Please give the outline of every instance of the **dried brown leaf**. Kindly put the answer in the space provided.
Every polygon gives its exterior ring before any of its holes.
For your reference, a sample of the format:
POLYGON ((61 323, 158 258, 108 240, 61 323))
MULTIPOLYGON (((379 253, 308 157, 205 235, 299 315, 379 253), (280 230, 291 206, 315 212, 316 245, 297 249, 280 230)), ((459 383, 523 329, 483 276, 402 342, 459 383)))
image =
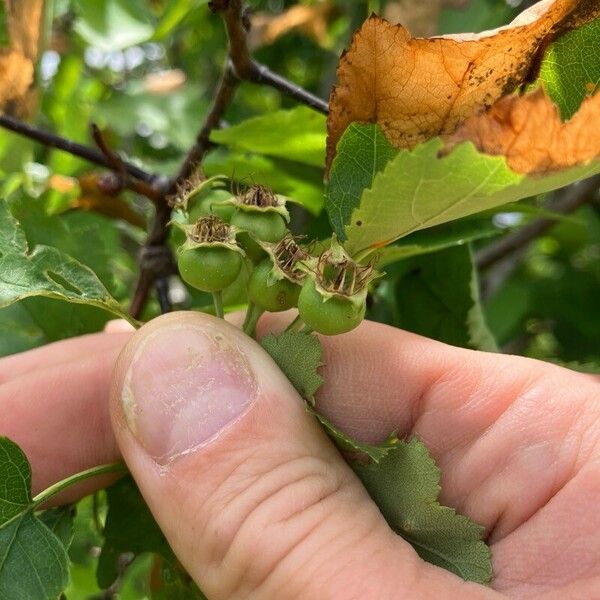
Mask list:
POLYGON ((34 64, 37 58, 39 47, 40 30, 43 10, 43 0, 4 0, 5 4, 6 26, 10 41, 10 47, 0 49, 0 111, 5 111, 21 117, 31 114, 35 105, 36 95, 33 88, 34 64))
POLYGON ((265 12, 257 13, 252 17, 252 28, 249 35, 249 43, 252 48, 256 48, 274 43, 279 38, 293 31, 300 31, 305 35, 313 39, 322 46, 327 46, 327 28, 330 21, 337 11, 334 5, 328 1, 313 5, 294 5, 280 14, 274 15, 265 12))
POLYGON ((8 49, 0 49, 0 112, 5 111, 13 114, 22 115, 27 113, 29 104, 26 100, 29 94, 30 87, 33 81, 34 68, 32 61, 18 52, 8 49))
POLYGON ((95 212, 106 216, 113 219, 121 219, 135 226, 142 228, 146 226, 145 218, 133 209, 124 198, 118 195, 112 195, 101 191, 98 186, 100 177, 103 175, 99 173, 84 174, 78 178, 79 185, 81 189, 81 193, 71 204, 71 208, 95 212))
POLYGON ((488 32, 425 39, 412 37, 402 25, 393 25, 373 15, 354 36, 349 50, 343 55, 338 68, 338 84, 332 92, 328 122, 328 144, 327 165, 331 164, 337 143, 347 126, 352 122, 379 123, 391 143, 398 148, 408 148, 436 136, 452 134, 467 118, 489 107, 523 83, 539 59, 537 54, 551 38, 600 14, 600 0, 543 0, 523 13, 508 26, 488 32))
POLYGON ((415 36, 423 37, 433 36, 438 30, 440 14, 444 7, 459 8, 464 8, 469 4, 469 0, 429 0, 425 2, 422 0, 396 0, 385 5, 383 12, 383 17, 391 23, 401 23, 415 36))
POLYGON ((4 0, 6 8, 6 25, 12 49, 18 52, 32 61, 35 61, 38 55, 44 0, 4 0))
POLYGON ((585 99, 577 113, 568 122, 562 122, 557 108, 541 88, 524 96, 511 95, 498 101, 488 112, 470 117, 450 138, 445 149, 446 153, 457 144, 466 140, 471 140, 481 152, 492 155, 504 155, 510 168, 519 173, 538 175, 587 163, 600 156, 600 93, 585 99))

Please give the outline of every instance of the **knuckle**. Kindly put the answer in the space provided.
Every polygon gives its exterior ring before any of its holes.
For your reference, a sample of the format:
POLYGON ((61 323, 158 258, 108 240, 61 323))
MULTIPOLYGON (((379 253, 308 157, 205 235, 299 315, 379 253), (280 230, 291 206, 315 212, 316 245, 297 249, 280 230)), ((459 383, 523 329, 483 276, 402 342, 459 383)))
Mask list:
POLYGON ((351 481, 325 460, 307 456, 284 458, 273 464, 273 457, 269 462, 257 455, 253 455, 234 465, 228 476, 211 495, 208 503, 211 507, 205 523, 204 541, 209 547, 209 570, 221 590, 225 581, 228 588, 224 598, 246 597, 266 585, 280 564, 310 538, 312 533, 320 529, 333 513, 338 503, 338 496, 347 493, 351 481), (223 577, 223 570, 227 571, 227 577, 223 577))

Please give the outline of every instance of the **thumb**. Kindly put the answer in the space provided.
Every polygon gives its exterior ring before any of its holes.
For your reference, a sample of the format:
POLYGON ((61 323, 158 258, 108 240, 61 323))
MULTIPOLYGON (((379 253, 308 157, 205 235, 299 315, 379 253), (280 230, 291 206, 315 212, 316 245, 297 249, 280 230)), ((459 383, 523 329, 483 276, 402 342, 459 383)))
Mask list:
MULTIPOLYGON (((200 314, 176 313, 155 320, 134 335, 118 361, 111 406, 114 427, 121 451, 156 519, 178 557, 209 598, 381 598, 397 596, 404 586, 413 593, 425 567, 411 548, 394 535, 356 478, 304 407, 297 393, 265 352, 242 332, 221 320, 200 314)), ((435 569, 435 579, 443 578, 446 594, 460 580, 435 569)))

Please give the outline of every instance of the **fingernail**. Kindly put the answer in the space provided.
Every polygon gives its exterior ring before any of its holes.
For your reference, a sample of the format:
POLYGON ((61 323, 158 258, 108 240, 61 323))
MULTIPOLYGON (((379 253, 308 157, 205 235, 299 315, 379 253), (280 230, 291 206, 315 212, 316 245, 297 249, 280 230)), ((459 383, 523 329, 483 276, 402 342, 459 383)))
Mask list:
POLYGON ((187 325, 159 329, 144 339, 135 354, 124 380, 122 396, 123 409, 129 428, 148 453, 158 464, 165 464, 180 456, 194 451, 208 444, 246 412, 257 396, 257 383, 248 360, 236 344, 217 328, 210 325, 200 328, 187 325))

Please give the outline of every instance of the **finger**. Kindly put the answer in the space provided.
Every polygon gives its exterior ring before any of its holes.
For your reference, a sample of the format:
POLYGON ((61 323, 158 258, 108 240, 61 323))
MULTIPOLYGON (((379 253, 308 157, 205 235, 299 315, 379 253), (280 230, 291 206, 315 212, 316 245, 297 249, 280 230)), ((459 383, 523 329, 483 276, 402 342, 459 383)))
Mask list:
POLYGON ((59 365, 92 353, 100 353, 117 345, 123 345, 130 335, 122 332, 116 333, 112 335, 102 333, 90 334, 56 342, 31 350, 1 358, 0 363, 0 384, 4 383, 33 371, 59 365))
MULTIPOLYGON (((119 456, 110 424, 108 403, 111 375, 117 357, 129 335, 115 334, 90 336, 53 344, 55 357, 48 353, 48 347, 26 353, 28 365, 22 364, 24 375, 13 378, 0 385, 0 435, 9 437, 21 447, 32 465, 34 494, 68 476, 91 467, 115 461, 119 456), (60 362, 53 364, 52 358, 59 358, 60 362)), ((78 498, 106 484, 106 480, 95 479, 70 489, 56 500, 65 502, 78 498)), ((3 370, 4 358, 0 363, 3 370)))
MULTIPOLYGON (((322 373, 325 383, 317 395, 317 408, 348 434, 364 442, 376 443, 395 430, 402 436, 419 435, 442 469, 442 501, 484 525, 498 539, 511 532, 544 505, 560 487, 569 481, 598 439, 597 410, 598 385, 596 379, 535 360, 456 348, 381 324, 365 322, 357 329, 341 336, 322 338, 324 352, 322 373)), ((261 321, 260 334, 270 329, 281 330, 290 320, 290 316, 270 315, 261 321)))
POLYGON ((210 598, 322 598, 353 597, 375 598, 410 597, 496 597, 491 591, 465 583, 453 575, 422 562, 409 545, 393 534, 357 479, 304 408, 301 399, 265 352, 235 327, 207 315, 178 313, 158 318, 135 335, 118 361, 111 403, 112 417, 120 449, 148 504, 181 562, 210 598))
POLYGON ((132 332, 136 329, 129 322, 124 319, 114 319, 107 322, 104 328, 104 332, 107 333, 132 332))

